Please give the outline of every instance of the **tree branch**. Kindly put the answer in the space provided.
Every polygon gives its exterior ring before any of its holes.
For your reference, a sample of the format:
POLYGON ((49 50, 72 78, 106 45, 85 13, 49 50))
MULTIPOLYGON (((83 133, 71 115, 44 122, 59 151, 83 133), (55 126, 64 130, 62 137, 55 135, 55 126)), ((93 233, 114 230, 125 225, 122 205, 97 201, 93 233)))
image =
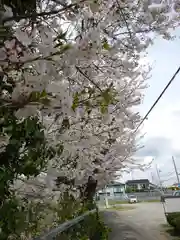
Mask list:
MULTIPOLYGON (((48 16, 60 13, 70 9, 73 7, 78 6, 77 3, 72 3, 74 4, 70 4, 58 10, 54 10, 46 12, 37 13, 33 14, 28 14, 16 16, 10 17, 3 20, 3 24, 9 21, 19 21, 23 19, 32 18, 41 17, 48 16)), ((79 3, 85 2, 87 0, 81 0, 79 3)))
POLYGON ((99 87, 97 83, 95 83, 90 77, 89 79, 89 75, 88 77, 78 66, 75 66, 78 71, 87 79, 98 89, 99 89, 100 92, 102 92, 101 88, 99 87))

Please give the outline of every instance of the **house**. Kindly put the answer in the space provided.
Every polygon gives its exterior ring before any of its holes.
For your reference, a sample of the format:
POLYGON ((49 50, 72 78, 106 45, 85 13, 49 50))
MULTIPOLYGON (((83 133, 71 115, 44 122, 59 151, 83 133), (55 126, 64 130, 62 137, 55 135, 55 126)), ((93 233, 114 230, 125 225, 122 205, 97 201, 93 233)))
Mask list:
POLYGON ((172 186, 176 188, 180 188, 180 183, 174 183, 172 186))
POLYGON ((128 188, 128 187, 133 189, 134 190, 140 190, 138 191, 144 190, 148 190, 150 189, 152 184, 150 182, 148 179, 139 179, 135 180, 128 180, 126 183, 126 188, 128 188))
POLYGON ((168 188, 174 190, 179 190, 180 188, 180 184, 178 183, 174 183, 173 185, 168 188))
POLYGON ((120 196, 124 194, 125 192, 125 184, 123 183, 118 182, 114 181, 112 182, 107 185, 106 186, 106 187, 102 189, 97 192, 97 196, 101 197, 106 196, 110 198, 112 198, 120 196))

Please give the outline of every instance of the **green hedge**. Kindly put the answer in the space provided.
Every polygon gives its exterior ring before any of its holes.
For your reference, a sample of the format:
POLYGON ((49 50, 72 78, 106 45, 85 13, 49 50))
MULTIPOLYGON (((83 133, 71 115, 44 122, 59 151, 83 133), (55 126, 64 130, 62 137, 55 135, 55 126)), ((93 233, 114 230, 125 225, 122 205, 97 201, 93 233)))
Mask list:
POLYGON ((173 226, 176 231, 180 232, 180 212, 175 212, 173 213, 169 213, 166 217, 168 223, 172 226, 173 226))
MULTIPOLYGON (((4 212, 1 211, 0 222, 0 240, 5 240, 9 239, 14 240, 22 240, 33 239, 40 236, 63 223, 69 220, 81 215, 91 209, 93 209, 96 207, 95 203, 83 203, 80 200, 76 199, 70 194, 67 192, 60 196, 62 197, 56 202, 51 201, 49 202, 42 202, 30 201, 19 199, 15 197, 5 202, 4 208, 4 212)), ((55 238, 55 240, 108 240, 108 235, 109 229, 105 225, 102 220, 97 209, 96 213, 92 214, 88 216, 81 222, 77 224, 55 238)))
POLYGON ((56 240, 108 240, 108 234, 110 230, 104 223, 101 218, 98 212, 96 213, 86 217, 83 221, 78 224, 75 225, 66 231, 60 234, 56 238, 56 240))

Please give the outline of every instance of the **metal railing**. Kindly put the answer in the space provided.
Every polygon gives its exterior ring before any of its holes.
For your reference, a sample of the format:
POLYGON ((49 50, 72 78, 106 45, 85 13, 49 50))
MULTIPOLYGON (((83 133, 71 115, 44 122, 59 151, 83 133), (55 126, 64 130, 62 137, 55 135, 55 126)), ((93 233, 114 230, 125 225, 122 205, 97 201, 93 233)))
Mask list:
POLYGON ((53 240, 61 233, 62 233, 75 225, 79 223, 83 220, 84 220, 85 217, 89 216, 89 215, 97 212, 97 209, 93 209, 93 210, 88 211, 81 215, 73 219, 59 225, 58 227, 51 230, 47 233, 44 234, 44 235, 34 238, 34 240, 53 240))

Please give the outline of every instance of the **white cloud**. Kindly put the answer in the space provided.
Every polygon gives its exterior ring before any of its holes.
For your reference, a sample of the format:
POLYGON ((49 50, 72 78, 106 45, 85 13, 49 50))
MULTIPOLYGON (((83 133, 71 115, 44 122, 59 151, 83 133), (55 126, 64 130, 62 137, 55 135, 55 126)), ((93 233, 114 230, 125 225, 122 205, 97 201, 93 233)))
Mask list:
POLYGON ((143 132, 147 133, 145 137, 164 137, 172 140, 171 141, 172 149, 176 150, 180 150, 180 101, 178 103, 174 104, 165 104, 164 108, 160 106, 152 112, 151 116, 150 116, 148 121, 147 119, 142 130, 143 132), (178 113, 179 111, 179 116, 174 113, 178 113))
MULTIPOLYGON (((172 161, 172 155, 175 156, 176 161, 179 172, 180 172, 180 80, 180 73, 174 80, 163 96, 152 111, 147 119, 141 128, 141 132, 146 135, 142 140, 142 144, 145 147, 137 153, 145 162, 154 157, 154 163, 148 171, 144 172, 137 170, 133 172, 133 178, 148 178, 151 180, 153 174, 157 182, 157 175, 154 164, 158 164, 162 171, 161 173, 163 181, 164 179, 167 185, 176 182, 172 161)), ((161 39, 156 39, 153 46, 149 50, 149 54, 148 56, 151 62, 155 62, 151 73, 152 76, 148 83, 150 87, 144 91, 145 97, 143 103, 140 108, 140 113, 144 116, 162 91, 177 69, 180 63, 179 58, 180 54, 179 41, 178 39, 169 42, 161 39)), ((125 174, 124 179, 132 179, 132 175, 125 174)), ((178 29, 177 33, 179 34, 178 29)))

